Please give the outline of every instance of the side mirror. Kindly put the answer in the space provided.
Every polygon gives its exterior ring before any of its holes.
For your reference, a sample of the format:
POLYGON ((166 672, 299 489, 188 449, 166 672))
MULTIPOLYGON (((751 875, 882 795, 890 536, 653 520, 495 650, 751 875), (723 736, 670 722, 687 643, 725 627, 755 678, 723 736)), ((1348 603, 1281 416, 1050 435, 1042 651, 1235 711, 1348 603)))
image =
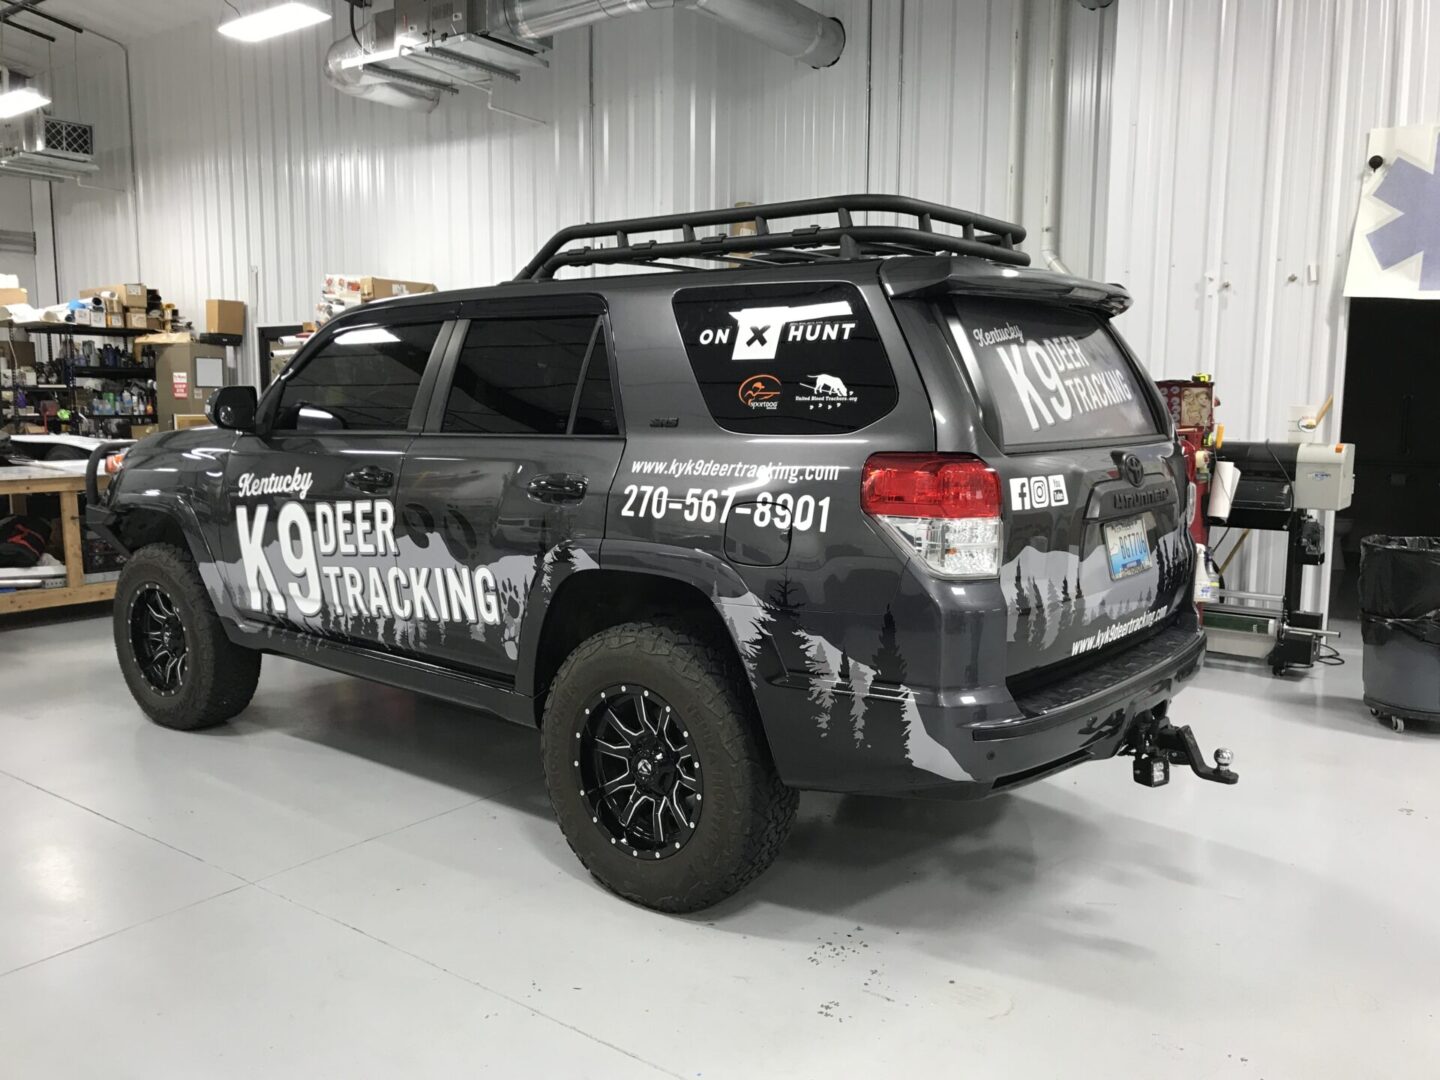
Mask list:
POLYGON ((207 418, 218 428, 246 432, 255 431, 257 407, 257 391, 251 386, 230 386, 219 388, 211 394, 206 409, 207 418))

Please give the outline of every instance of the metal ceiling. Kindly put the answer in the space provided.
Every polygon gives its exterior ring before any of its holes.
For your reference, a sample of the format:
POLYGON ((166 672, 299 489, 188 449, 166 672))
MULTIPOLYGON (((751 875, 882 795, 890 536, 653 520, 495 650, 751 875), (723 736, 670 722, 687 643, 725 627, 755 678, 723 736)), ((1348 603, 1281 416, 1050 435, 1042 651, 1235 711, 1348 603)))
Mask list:
MULTIPOLYGON (((97 39, 102 35, 129 46, 143 41, 169 29, 209 18, 218 23, 229 10, 221 0, 39 0, 31 1, 36 10, 92 32, 97 39)), ((76 35, 55 22, 33 13, 16 11, 0 33, 0 58, 7 65, 34 73, 72 64, 75 51, 86 35, 76 35), (21 27, 54 37, 53 43, 18 28, 21 27)), ((14 7, 15 0, 0 0, 0 11, 14 7)), ((235 0, 244 11, 248 0, 235 0)))

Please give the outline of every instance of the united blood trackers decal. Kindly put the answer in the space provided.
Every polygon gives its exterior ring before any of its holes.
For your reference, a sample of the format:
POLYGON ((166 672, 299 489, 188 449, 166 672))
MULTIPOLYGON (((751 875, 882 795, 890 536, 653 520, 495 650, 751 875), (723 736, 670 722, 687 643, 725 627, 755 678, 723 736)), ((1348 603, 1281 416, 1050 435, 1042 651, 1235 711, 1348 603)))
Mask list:
POLYGON ((325 607, 338 614, 420 622, 495 625, 502 620, 495 575, 487 566, 398 566, 388 560, 401 555, 395 537, 396 509, 389 498, 306 502, 312 482, 311 474, 297 470, 292 474, 244 475, 239 478, 239 496, 291 495, 278 502, 265 501, 235 506, 244 595, 251 611, 314 617, 325 607), (276 573, 283 568, 293 580, 281 587, 276 573), (276 538, 268 545, 267 533, 276 538))

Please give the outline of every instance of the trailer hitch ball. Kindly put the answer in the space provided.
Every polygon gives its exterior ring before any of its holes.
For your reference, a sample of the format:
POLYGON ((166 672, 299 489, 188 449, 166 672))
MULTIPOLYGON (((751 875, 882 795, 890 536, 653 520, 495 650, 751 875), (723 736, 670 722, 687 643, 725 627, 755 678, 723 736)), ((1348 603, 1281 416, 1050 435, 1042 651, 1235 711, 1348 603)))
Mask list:
POLYGON ((1234 762, 1234 756, 1231 750, 1222 747, 1215 750, 1213 755, 1216 765, 1221 769, 1226 769, 1234 762))

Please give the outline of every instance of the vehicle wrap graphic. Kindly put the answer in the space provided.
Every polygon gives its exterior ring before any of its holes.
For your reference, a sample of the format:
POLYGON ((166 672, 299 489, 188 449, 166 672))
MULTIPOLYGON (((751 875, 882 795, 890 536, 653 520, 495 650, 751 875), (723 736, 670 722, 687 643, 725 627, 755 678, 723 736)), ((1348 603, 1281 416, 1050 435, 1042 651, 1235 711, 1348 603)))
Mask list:
MULTIPOLYGON (((1074 550, 1047 551, 1028 546, 1001 567, 1000 582, 1009 607, 1008 641, 1037 653, 1075 655, 1110 644, 1157 624, 1185 602, 1193 569, 1193 549, 1184 528, 1158 535, 1154 543, 1154 568, 1112 581, 1104 541, 1095 542, 1082 559, 1074 550)), ((1155 537, 1157 527, 1151 518, 1146 530, 1155 537)))
POLYGON ((326 605, 333 612, 379 620, 498 624, 501 616, 495 573, 487 566, 469 567, 457 562, 441 566, 405 565, 385 559, 402 554, 395 535, 396 513, 392 500, 379 498, 306 503, 297 499, 280 501, 271 524, 272 504, 238 505, 235 513, 246 605, 251 611, 283 615, 291 610, 300 617, 316 617, 326 605))
POLYGON ((1019 301, 961 298, 953 301, 960 320, 954 339, 973 372, 978 375, 993 403, 1002 441, 1010 448, 1057 445, 1078 440, 1153 437, 1159 428, 1139 384, 1139 377, 1110 331, 1097 318, 1076 310, 1019 301))
POLYGON ((804 673, 804 715, 792 715, 792 737, 809 740, 813 751, 824 749, 835 755, 854 754, 877 765, 882 761, 891 767, 906 765, 947 781, 969 780, 972 774, 926 727, 916 692, 906 684, 907 664, 898 645, 896 619, 887 607, 871 640, 853 653, 807 625, 806 606, 790 578, 781 577, 763 600, 751 594, 719 601, 719 607, 737 643, 752 682, 763 681, 765 657, 772 649, 804 673))

